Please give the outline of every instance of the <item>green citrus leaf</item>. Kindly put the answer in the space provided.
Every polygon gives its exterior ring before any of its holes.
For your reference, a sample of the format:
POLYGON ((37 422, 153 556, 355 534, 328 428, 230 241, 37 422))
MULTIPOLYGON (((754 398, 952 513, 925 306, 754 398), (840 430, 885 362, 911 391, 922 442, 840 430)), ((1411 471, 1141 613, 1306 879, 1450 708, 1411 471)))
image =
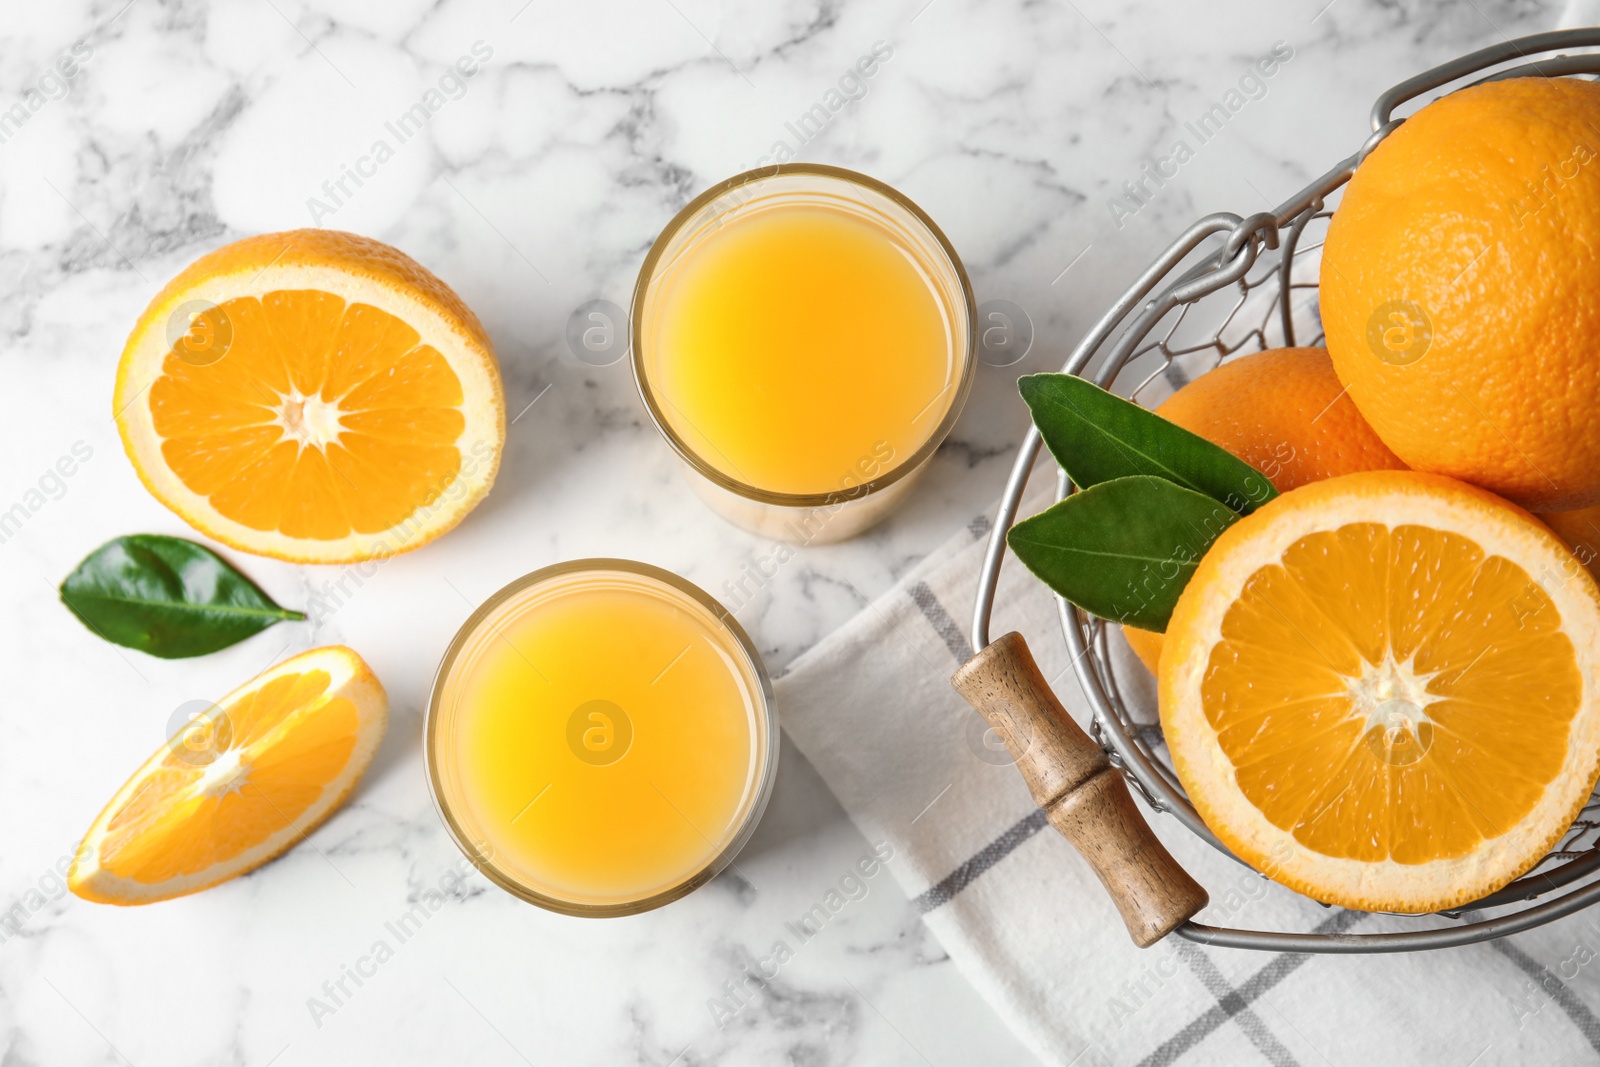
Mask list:
POLYGON ((161 535, 139 534, 115 538, 94 551, 60 584, 62 602, 95 633, 111 642, 164 658, 190 658, 222 649, 281 621, 305 619, 302 613, 281 608, 247 578, 212 551, 192 541, 161 535))
POLYGON ((1044 511, 1011 527, 1007 539, 1010 547, 1029 570, 1063 598, 1095 616, 1149 630, 1164 631, 1177 600, 1210 544, 1240 516, 1213 498, 1153 475, 1136 475, 1105 481, 1073 494, 1044 511))
POLYGON ((1155 475, 1224 503, 1239 514, 1247 514, 1278 494, 1266 476, 1225 450, 1147 410, 1072 374, 1032 374, 1019 379, 1019 389, 1047 446, 1077 487, 1086 488, 1118 478, 1135 475, 1155 475))

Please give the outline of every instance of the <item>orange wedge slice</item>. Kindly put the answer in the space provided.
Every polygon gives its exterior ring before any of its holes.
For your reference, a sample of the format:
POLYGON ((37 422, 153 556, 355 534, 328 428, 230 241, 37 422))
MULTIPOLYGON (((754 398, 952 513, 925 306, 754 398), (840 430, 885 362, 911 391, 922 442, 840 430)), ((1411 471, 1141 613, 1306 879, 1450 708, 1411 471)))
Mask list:
POLYGON ((457 524, 492 486, 504 439, 504 398, 492 346, 475 316, 449 288, 409 257, 375 240, 335 231, 302 230, 249 238, 206 255, 184 270, 151 302, 130 335, 118 371, 114 407, 125 450, 150 492, 201 532, 235 548, 291 561, 329 563, 376 558, 420 547, 457 524))
POLYGON ((1161 660, 1160 715, 1178 776, 1204 821, 1233 852, 1281 883, 1326 903, 1379 911, 1425 912, 1473 901, 1528 871, 1566 833, 1600 775, 1600 588, 1567 548, 1528 513, 1486 492, 1434 474, 1384 471, 1348 475, 1287 492, 1226 531, 1204 556, 1172 615, 1161 660))
POLYGON ((387 698, 381 685, 358 654, 340 645, 305 652, 264 672, 197 717, 150 758, 121 788, 83 838, 69 873, 69 888, 83 899, 121 905, 148 903, 199 891, 252 870, 297 843, 341 804, 369 765, 387 727, 387 698))

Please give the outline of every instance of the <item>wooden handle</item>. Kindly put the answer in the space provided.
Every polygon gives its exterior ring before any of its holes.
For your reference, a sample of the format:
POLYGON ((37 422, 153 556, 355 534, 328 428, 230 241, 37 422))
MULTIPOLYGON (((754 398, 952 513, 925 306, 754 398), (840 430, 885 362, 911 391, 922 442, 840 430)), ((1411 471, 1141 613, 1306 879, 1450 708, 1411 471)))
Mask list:
POLYGON ((1083 854, 1113 899, 1136 945, 1150 946, 1207 905, 1208 896, 1157 839, 1135 805, 1127 785, 1102 748, 1074 722, 1052 692, 1021 635, 1011 631, 985 647, 955 673, 951 683, 1002 738, 1035 799, 1053 825, 1083 854))

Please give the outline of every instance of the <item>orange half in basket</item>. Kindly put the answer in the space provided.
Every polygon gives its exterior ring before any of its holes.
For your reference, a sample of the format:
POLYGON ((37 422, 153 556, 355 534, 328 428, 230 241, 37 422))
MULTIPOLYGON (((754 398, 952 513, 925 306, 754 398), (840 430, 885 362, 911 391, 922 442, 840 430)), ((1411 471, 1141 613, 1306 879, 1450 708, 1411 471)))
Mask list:
POLYGON ((1526 872, 1562 838, 1589 797, 1600 768, 1600 588, 1567 548, 1526 512, 1481 490, 1432 474, 1384 471, 1349 475, 1289 491, 1226 531, 1207 552, 1172 615, 1161 665, 1161 718, 1179 777, 1204 821, 1231 850, 1269 876, 1320 901, 1368 910, 1425 912, 1473 901, 1526 872))

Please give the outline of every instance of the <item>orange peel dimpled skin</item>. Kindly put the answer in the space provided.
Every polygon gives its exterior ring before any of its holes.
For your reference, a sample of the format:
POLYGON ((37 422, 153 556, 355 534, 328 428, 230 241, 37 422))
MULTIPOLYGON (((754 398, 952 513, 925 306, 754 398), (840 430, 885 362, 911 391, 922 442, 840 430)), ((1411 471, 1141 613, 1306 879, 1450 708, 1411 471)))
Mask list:
POLYGON ((1600 297, 1600 84, 1567 78, 1527 78, 1488 83, 1452 93, 1415 114, 1377 146, 1352 177, 1329 226, 1320 279, 1322 318, 1335 367, 1367 421, 1390 448, 1413 468, 1449 475, 1489 489, 1536 512, 1573 510, 1600 502, 1600 297))

